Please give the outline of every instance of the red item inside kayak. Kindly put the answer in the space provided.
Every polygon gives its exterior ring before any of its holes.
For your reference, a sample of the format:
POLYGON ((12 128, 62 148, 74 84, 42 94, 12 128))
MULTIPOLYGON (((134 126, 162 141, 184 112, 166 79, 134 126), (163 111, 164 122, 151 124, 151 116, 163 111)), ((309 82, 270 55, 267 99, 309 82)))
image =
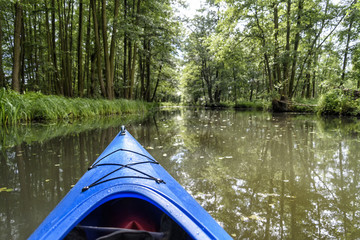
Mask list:
POLYGON ((148 202, 141 199, 133 198, 122 198, 107 202, 101 206, 89 215, 82 223, 82 225, 98 226, 103 227, 125 228, 126 229, 141 230, 153 232, 158 232, 160 229, 160 225, 162 213, 161 210, 156 207, 148 202))
POLYGON ((138 199, 132 199, 128 198, 121 201, 121 207, 113 210, 117 213, 113 212, 110 217, 110 224, 114 227, 129 229, 138 230, 143 230, 153 232, 159 231, 159 219, 151 208, 144 206, 143 200, 140 205, 138 199))

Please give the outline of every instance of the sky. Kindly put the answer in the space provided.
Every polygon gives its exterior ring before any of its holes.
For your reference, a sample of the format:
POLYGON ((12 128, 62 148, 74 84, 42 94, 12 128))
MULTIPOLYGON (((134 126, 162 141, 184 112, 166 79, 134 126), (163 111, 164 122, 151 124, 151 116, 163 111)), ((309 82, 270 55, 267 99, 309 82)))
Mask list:
POLYGON ((179 13, 181 16, 185 16, 190 18, 194 16, 196 14, 196 10, 199 9, 201 4, 202 0, 185 0, 186 4, 187 2, 188 7, 187 9, 183 8, 179 8, 179 13))

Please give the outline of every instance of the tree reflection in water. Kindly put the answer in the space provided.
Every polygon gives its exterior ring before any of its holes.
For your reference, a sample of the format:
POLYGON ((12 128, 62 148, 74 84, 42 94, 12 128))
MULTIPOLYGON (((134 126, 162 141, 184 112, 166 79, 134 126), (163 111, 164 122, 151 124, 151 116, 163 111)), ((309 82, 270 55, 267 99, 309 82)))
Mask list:
MULTIPOLYGON (((129 132, 149 151, 176 180, 180 182, 223 227, 236 239, 355 239, 360 237, 358 208, 359 204, 358 184, 360 152, 359 123, 350 119, 319 119, 313 116, 275 115, 267 113, 224 111, 215 111, 184 108, 159 112, 141 121, 132 121, 127 123, 129 132)), ((0 160, 0 189, 5 187, 10 190, 0 192, 0 239, 24 239, 29 235, 77 181, 118 132, 123 121, 116 120, 111 124, 97 124, 98 128, 74 124, 72 131, 67 127, 63 136, 58 128, 44 128, 47 135, 53 133, 51 137, 46 138, 41 130, 22 130, 17 135, 15 130, 10 129, 11 135, 6 141, 2 141, 0 160)))

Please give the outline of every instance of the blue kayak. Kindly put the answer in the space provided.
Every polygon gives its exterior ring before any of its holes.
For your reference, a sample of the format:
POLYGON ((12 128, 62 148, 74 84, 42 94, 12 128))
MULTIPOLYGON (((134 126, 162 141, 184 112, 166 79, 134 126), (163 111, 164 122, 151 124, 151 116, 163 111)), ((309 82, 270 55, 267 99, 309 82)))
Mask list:
POLYGON ((126 239, 216 239, 232 239, 226 232, 196 201, 168 172, 162 166, 122 127, 120 132, 84 175, 34 232, 29 239, 126 239))

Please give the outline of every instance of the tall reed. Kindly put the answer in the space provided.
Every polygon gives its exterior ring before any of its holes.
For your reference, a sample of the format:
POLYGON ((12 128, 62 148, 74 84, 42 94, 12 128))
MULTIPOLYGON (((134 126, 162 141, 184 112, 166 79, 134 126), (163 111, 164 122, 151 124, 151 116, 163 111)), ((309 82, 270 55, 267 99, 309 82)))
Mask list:
POLYGON ((143 113, 156 106, 155 104, 139 101, 126 100, 122 99, 114 100, 75 98, 67 98, 60 96, 46 95, 36 92, 29 92, 22 95, 10 90, 0 89, 0 125, 12 125, 20 122, 43 121, 67 119, 84 118, 96 116, 113 115, 118 115, 132 113, 143 113))

